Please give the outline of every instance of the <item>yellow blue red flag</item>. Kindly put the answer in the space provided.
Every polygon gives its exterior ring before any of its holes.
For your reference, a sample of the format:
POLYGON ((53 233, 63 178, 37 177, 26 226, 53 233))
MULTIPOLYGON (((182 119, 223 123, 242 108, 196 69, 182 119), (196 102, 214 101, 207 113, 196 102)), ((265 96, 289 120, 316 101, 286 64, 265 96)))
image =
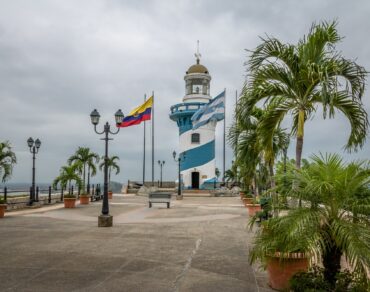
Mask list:
POLYGON ((153 103, 153 96, 146 101, 141 105, 132 110, 123 120, 119 127, 126 127, 139 124, 144 121, 152 119, 151 118, 151 114, 153 103))

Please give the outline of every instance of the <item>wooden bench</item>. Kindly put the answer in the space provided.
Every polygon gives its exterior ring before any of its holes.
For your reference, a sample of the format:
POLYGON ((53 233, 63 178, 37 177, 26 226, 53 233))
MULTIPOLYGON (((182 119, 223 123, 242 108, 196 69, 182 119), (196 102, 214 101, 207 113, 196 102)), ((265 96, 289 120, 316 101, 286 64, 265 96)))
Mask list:
POLYGON ((149 208, 151 208, 153 203, 165 203, 167 204, 167 208, 170 208, 171 194, 172 193, 164 192, 151 192, 153 193, 149 193, 149 208))

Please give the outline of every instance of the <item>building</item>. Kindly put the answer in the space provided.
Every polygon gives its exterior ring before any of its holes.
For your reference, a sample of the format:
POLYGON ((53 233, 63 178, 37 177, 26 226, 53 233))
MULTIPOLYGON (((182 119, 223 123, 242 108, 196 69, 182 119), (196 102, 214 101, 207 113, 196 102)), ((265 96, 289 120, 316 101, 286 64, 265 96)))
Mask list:
POLYGON ((182 160, 180 169, 182 177, 182 182, 185 189, 203 189, 212 188, 216 180, 215 171, 215 132, 216 122, 211 122, 193 131, 191 118, 196 111, 211 100, 210 91, 210 85, 211 77, 208 70, 204 65, 200 64, 200 53, 196 54, 196 64, 189 67, 184 77, 185 83, 185 95, 180 103, 176 104, 171 107, 170 119, 176 122, 179 129, 179 146, 180 156, 182 160))

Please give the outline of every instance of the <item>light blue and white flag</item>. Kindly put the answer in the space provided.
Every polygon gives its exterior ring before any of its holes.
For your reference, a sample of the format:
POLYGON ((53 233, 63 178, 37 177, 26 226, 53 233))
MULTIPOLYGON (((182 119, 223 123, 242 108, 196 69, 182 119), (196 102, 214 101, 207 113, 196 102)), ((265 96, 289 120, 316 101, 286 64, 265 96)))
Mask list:
POLYGON ((194 130, 214 120, 216 121, 220 121, 224 119, 225 115, 225 90, 213 99, 207 104, 196 112, 194 114, 191 119, 193 124, 193 130, 194 130))

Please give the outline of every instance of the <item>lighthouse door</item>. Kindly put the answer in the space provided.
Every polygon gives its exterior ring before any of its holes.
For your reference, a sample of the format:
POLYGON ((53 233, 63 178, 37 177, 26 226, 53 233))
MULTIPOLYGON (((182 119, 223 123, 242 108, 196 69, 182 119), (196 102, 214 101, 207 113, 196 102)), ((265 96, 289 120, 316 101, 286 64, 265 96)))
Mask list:
POLYGON ((199 189, 199 172, 192 172, 192 189, 199 189))

